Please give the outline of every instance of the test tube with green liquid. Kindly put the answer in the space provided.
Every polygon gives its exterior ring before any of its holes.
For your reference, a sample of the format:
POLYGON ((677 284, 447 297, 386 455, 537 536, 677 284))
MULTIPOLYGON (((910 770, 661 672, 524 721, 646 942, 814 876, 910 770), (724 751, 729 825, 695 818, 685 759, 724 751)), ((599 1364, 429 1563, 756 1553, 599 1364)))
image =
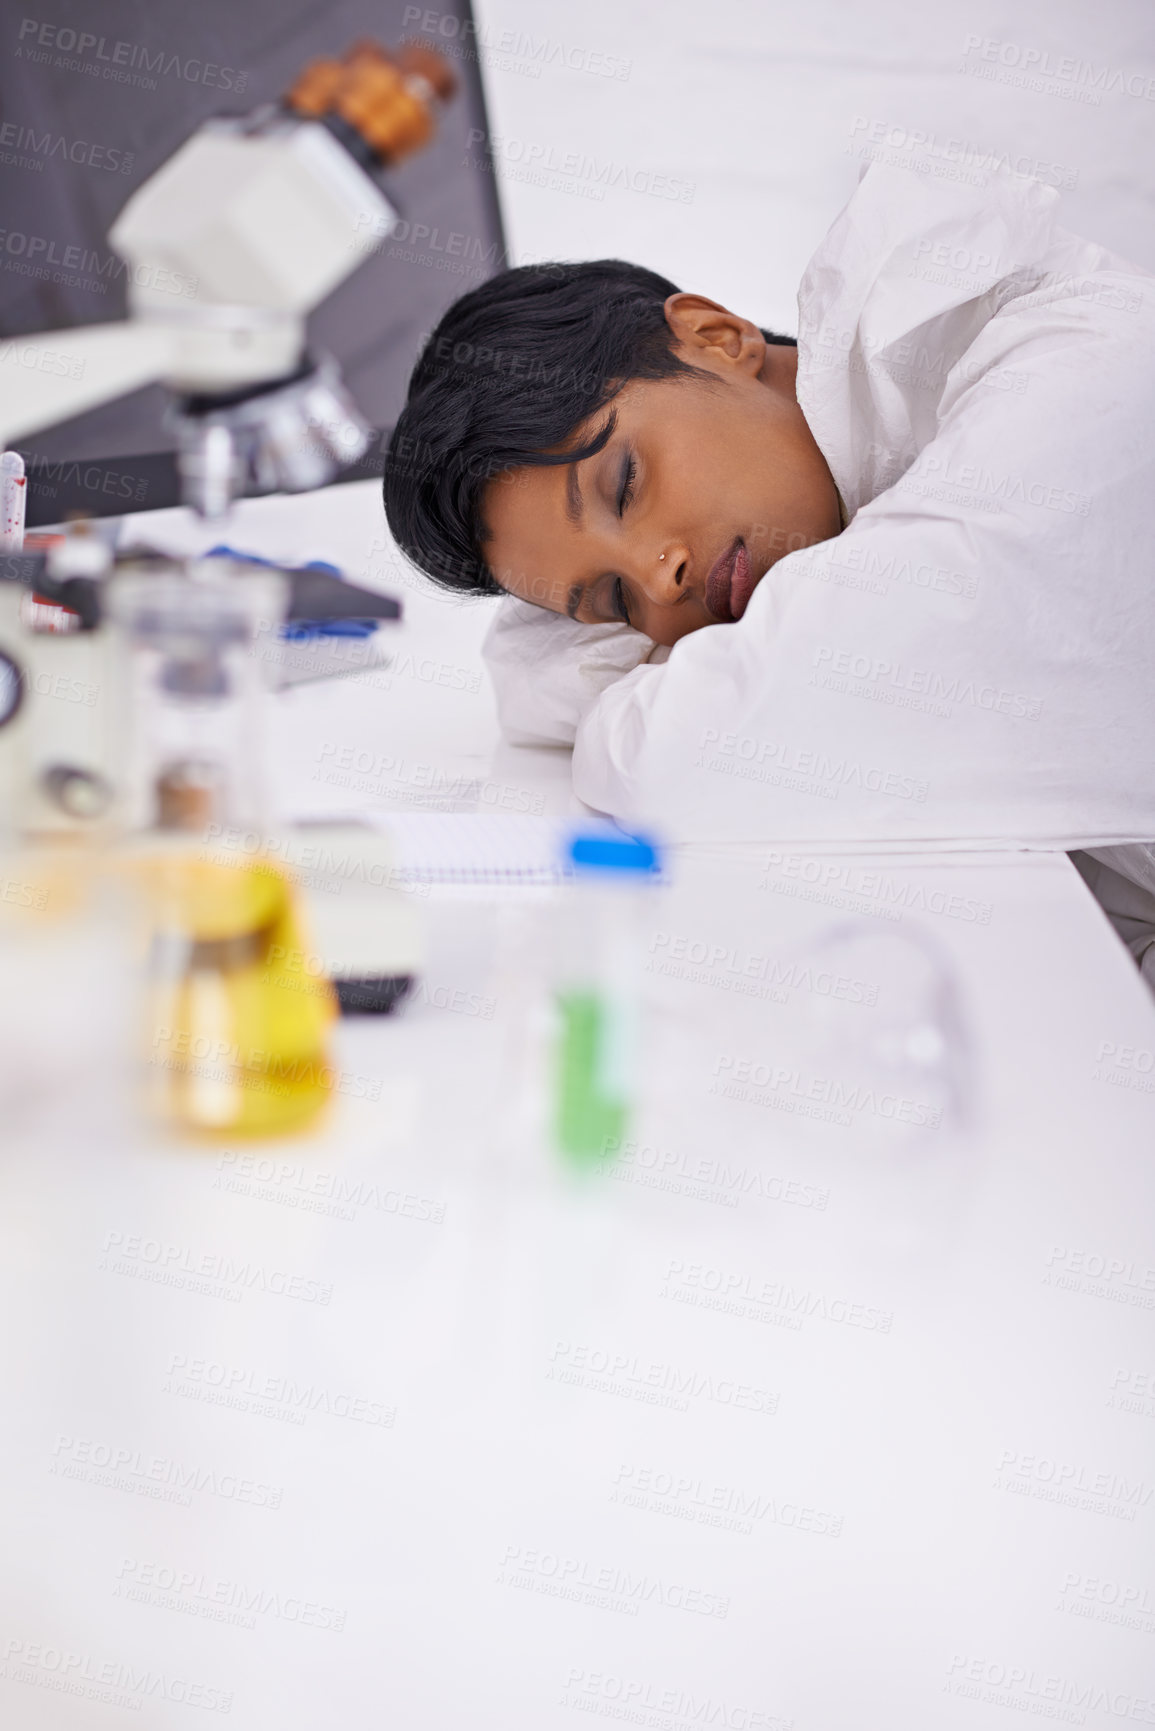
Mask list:
POLYGON ((658 865, 657 851, 650 841, 612 831, 576 834, 569 844, 568 859, 573 881, 566 886, 559 921, 559 946, 555 991, 557 1018, 554 1127, 557 1144, 564 1155, 581 1161, 601 1159, 626 1135, 638 1086, 640 972, 646 905, 658 865))

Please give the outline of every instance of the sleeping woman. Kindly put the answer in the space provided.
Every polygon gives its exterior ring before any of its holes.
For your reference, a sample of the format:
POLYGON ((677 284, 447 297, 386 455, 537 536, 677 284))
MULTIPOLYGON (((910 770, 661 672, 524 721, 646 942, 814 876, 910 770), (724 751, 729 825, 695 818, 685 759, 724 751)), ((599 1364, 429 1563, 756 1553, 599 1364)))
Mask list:
POLYGON ((504 730, 515 742, 574 745, 574 789, 589 806, 677 838, 1092 849, 1101 870, 1155 890, 1155 867, 1142 845, 1155 835, 1155 630, 1148 521, 1154 463, 1155 278, 1058 225, 1055 189, 1003 170, 945 186, 909 170, 871 165, 811 261, 800 287, 797 343, 639 267, 616 261, 524 267, 500 274, 450 307, 421 354, 385 462, 387 520, 402 550, 437 583, 502 599, 486 642, 504 730))

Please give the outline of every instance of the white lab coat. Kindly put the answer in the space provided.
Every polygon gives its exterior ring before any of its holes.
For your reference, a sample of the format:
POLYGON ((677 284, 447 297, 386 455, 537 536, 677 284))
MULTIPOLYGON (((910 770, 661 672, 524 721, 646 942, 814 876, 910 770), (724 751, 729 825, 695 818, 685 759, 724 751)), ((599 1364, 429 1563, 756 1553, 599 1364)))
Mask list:
POLYGON ((853 520, 839 538, 781 560, 762 581, 740 622, 697 631, 664 653, 625 626, 581 627, 515 600, 503 601, 485 646, 504 727, 516 742, 575 743, 574 788, 587 805, 674 839, 1088 847, 1155 837, 1155 644, 1150 517, 1155 490, 1155 277, 1057 226, 1055 189, 1001 170, 946 184, 911 170, 872 165, 812 259, 800 288, 798 400, 853 520))

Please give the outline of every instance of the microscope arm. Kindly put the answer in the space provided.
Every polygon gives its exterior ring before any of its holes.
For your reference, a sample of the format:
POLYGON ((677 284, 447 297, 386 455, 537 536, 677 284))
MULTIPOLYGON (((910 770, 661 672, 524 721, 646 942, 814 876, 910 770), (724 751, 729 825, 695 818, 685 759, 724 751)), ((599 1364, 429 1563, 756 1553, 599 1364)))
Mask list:
POLYGON ((0 345, 0 377, 5 382, 0 398, 0 444, 6 445, 160 379, 171 369, 177 332, 160 324, 129 320, 15 338, 0 345))
POLYGON ((235 390, 279 376, 296 365, 304 339, 304 320, 294 313, 264 314, 258 309, 207 309, 161 315, 150 309, 125 320, 10 339, 0 346, 0 444, 5 445, 159 380, 178 392, 235 390))

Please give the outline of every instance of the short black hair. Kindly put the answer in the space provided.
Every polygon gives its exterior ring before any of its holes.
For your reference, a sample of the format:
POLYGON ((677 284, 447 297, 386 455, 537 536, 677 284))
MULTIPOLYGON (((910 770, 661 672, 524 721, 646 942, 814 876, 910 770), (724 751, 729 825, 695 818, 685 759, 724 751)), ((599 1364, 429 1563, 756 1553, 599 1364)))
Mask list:
MULTIPOLYGON (((522 266, 499 273, 452 304, 426 342, 409 382, 407 401, 389 440, 383 476, 386 517, 395 541, 414 564, 443 588, 488 595, 504 593, 485 560, 481 497, 487 482, 507 470, 580 461, 602 449, 613 433, 614 416, 579 447, 570 443, 579 425, 607 406, 629 380, 697 376, 713 381, 715 376, 678 358, 663 303, 678 287, 656 272, 619 260, 607 260, 522 266)), ((795 339, 763 331, 769 343, 794 345, 795 339)))

